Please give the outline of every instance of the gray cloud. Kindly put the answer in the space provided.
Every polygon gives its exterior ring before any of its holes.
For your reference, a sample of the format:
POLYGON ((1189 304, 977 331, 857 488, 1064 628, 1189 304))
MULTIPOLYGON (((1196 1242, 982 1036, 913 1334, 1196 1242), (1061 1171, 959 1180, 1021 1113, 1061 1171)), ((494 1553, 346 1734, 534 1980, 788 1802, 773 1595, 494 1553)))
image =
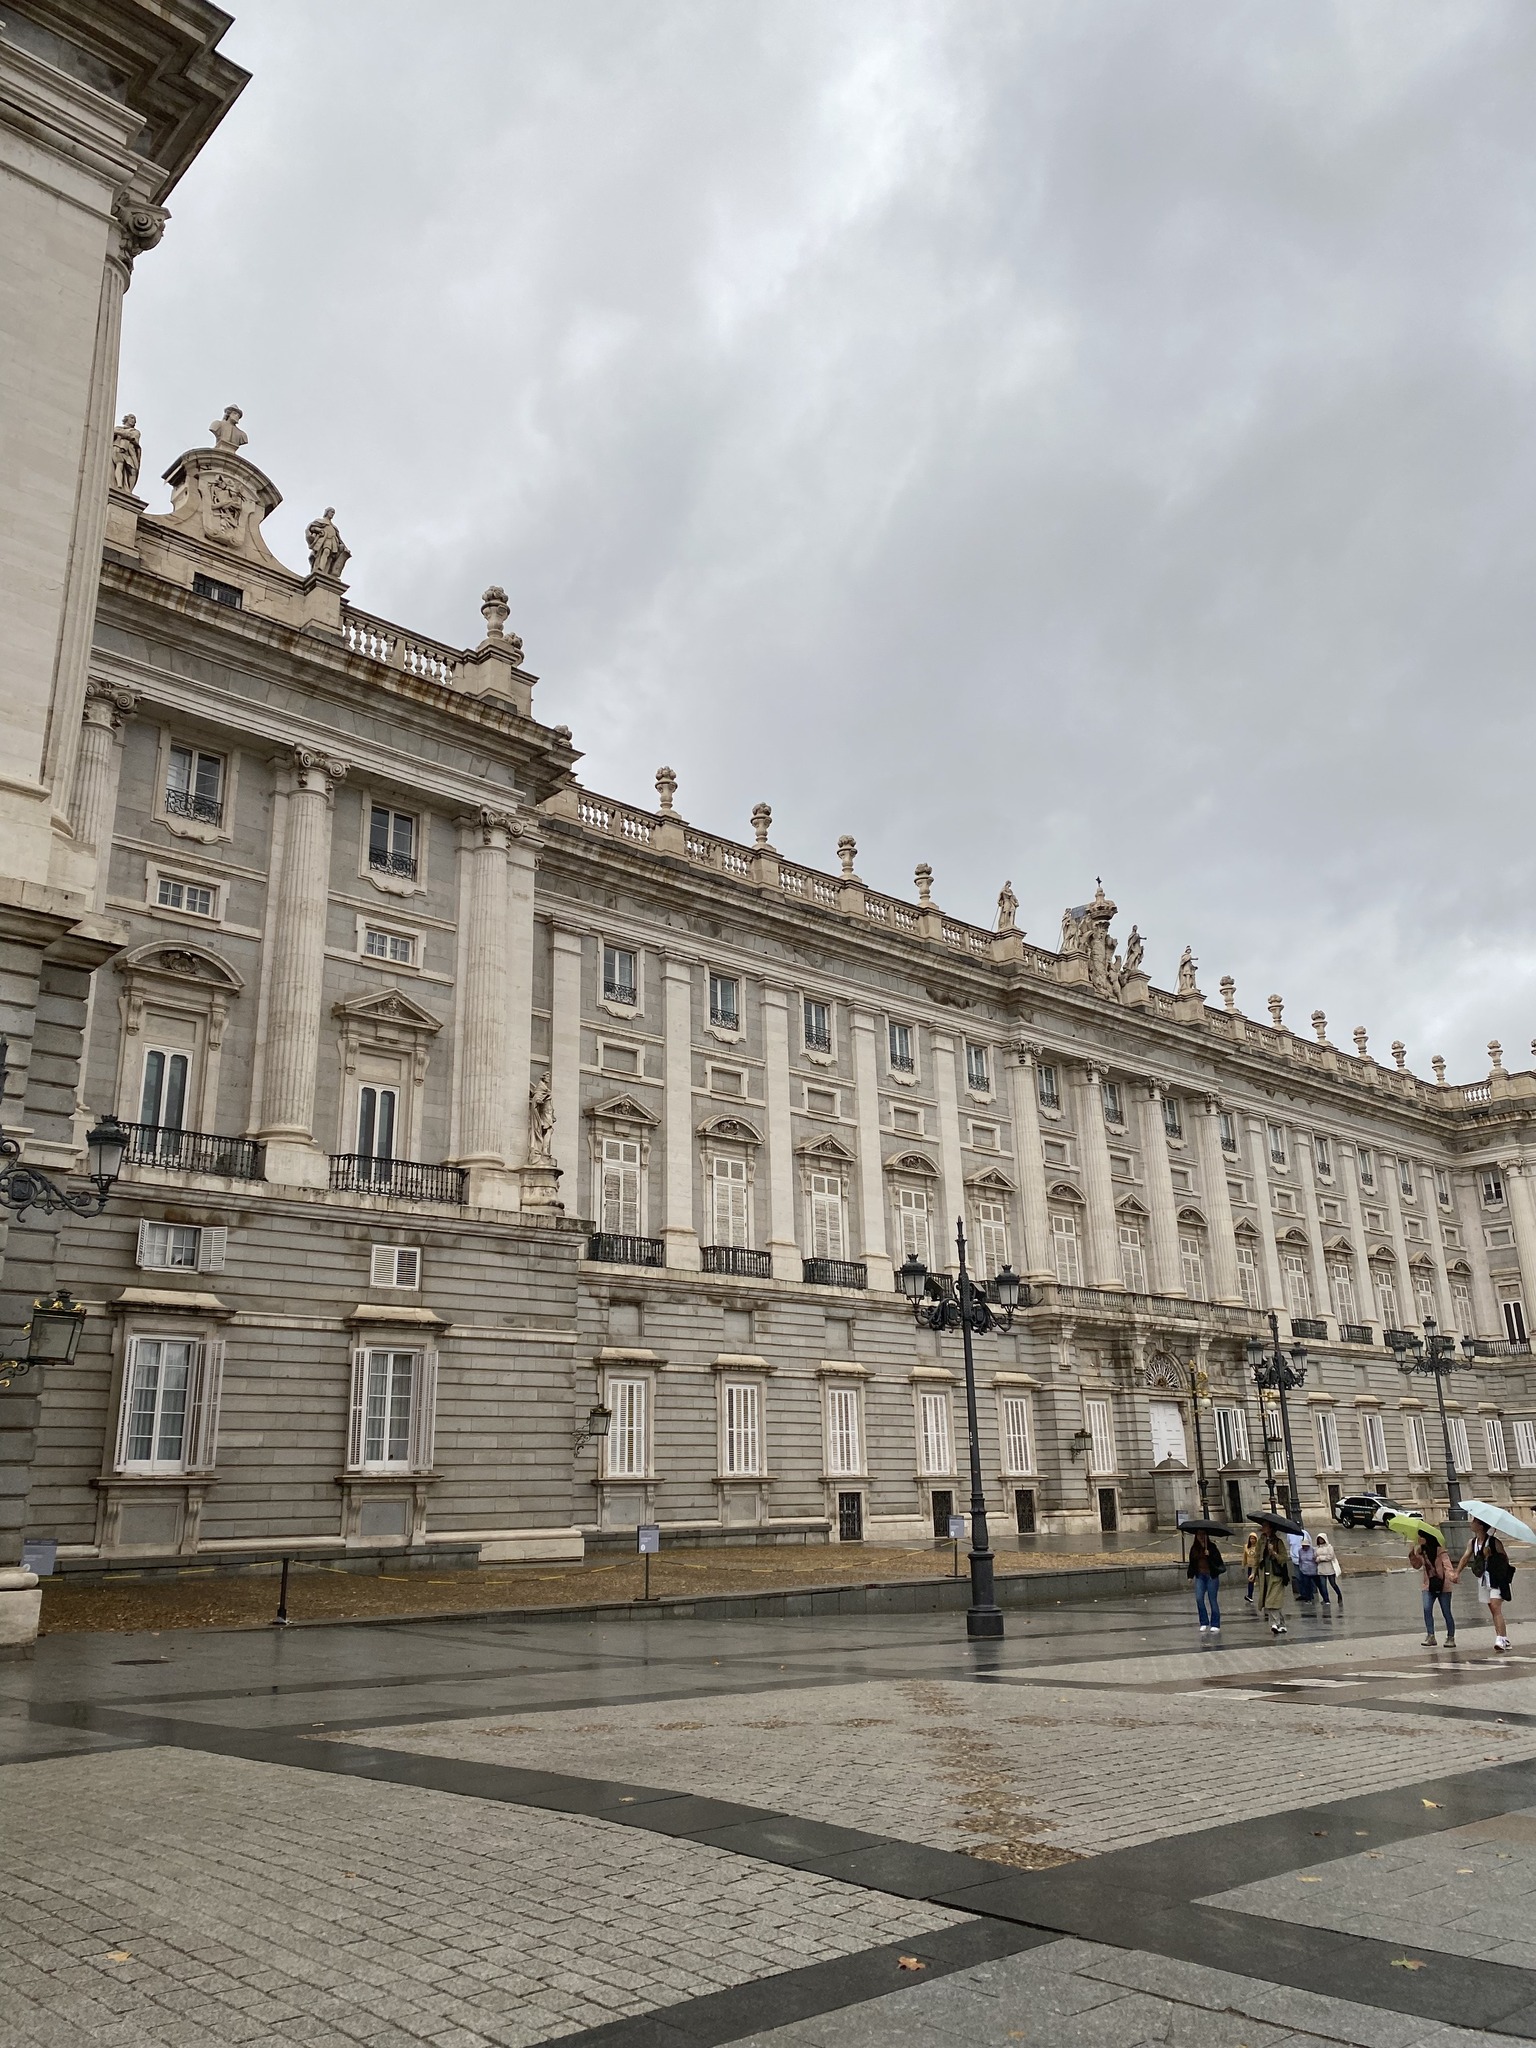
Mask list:
POLYGON ((1230 0, 895 5, 892 0, 462 0, 425 11, 394 0, 252 0, 225 42, 256 78, 180 191, 164 247, 140 264, 127 309, 122 393, 161 468, 233 399, 286 503, 271 525, 295 562, 305 520, 331 502, 351 547, 354 602, 463 644, 487 580, 507 584, 547 718, 572 724, 591 786, 644 802, 653 758, 677 766, 684 815, 736 834, 765 795, 785 854, 826 867, 849 829, 871 883, 903 894, 924 858, 947 910, 985 923, 1005 874, 1043 941, 1101 872, 1165 984, 1187 939, 1209 994, 1230 971, 1251 1014, 1277 989, 1298 1029, 1319 1005, 1342 1043, 1356 1021, 1472 1077, 1496 1035, 1518 1065, 1536 1022, 1530 813, 1532 590, 1536 13, 1524 5, 1382 0, 1272 8, 1230 0))

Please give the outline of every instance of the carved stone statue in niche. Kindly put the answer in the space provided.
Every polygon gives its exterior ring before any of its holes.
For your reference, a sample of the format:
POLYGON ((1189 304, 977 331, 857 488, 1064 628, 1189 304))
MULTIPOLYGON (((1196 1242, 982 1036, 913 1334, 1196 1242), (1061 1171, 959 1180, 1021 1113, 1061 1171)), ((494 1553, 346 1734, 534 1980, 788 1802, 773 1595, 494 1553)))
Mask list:
POLYGON ((111 456, 112 488, 131 495, 136 487, 140 471, 142 455, 140 436, 136 424, 136 416, 130 413, 124 415, 121 425, 114 429, 111 456))
POLYGON ((312 573, 332 578, 339 578, 351 555, 334 523, 334 507, 327 507, 321 517, 311 522, 305 531, 312 573))
POLYGON ((552 1093, 547 1075, 541 1076, 530 1088, 529 1113, 529 1145, 528 1164, 536 1166, 549 1166, 553 1164, 552 1139, 555 1123, 552 1093))

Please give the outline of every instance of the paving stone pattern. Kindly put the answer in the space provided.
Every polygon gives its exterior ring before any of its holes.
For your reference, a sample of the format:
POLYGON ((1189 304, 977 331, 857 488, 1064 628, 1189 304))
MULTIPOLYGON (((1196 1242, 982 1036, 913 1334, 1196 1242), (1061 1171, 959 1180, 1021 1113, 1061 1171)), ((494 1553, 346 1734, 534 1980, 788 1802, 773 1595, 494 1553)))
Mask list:
POLYGON ((735 2048, 957 2048, 1148 2048, 1148 2044, 1176 2044, 1176 2048, 1510 2048, 1510 2036, 1460 2029, 1184 1962, 1066 1939, 861 2005, 744 2038, 735 2048))
POLYGON ((1535 1808, 1494 1817, 1470 1826, 1395 1844, 1389 1851, 1367 1852, 1302 1873, 1289 1873, 1228 1891, 1206 1902, 1226 1908, 1374 1937, 1409 1947, 1466 1956, 1536 1970, 1536 1812, 1535 1808))
POLYGON ((813 1963, 962 1923, 963 1915, 606 1822, 170 1749, 150 1749, 11 1766, 5 1773, 5 1858, 0 1883, 0 2039, 30 2048, 195 2048, 247 2042, 378 2048, 515 2048, 813 1963))
POLYGON ((1246 1737, 1253 1707, 1218 1691, 1178 1694, 1055 1688, 1043 1675, 1041 1683, 988 1686, 934 1680, 884 1681, 766 1695, 717 1695, 596 1711, 575 1710, 367 1731, 369 1743, 473 1760, 615 1779, 743 1802, 1029 1867, 1285 1810, 1303 1801, 1370 1793, 1457 1769, 1536 1756, 1536 1727, 1507 1727, 1333 1706, 1327 1693, 1286 1706, 1284 1737, 1259 1757, 1246 1737))

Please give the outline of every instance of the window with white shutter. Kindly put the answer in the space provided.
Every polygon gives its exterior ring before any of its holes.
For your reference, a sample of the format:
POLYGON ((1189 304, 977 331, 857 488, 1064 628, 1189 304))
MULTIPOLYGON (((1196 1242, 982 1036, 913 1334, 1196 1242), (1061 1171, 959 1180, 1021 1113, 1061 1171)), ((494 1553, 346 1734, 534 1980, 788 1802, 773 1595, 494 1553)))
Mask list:
POLYGON ((1006 1392, 1001 1399, 1001 1438, 1005 1471, 1009 1476, 1024 1475, 1033 1471, 1030 1407, 1028 1396, 1006 1392))
POLYGON ((203 1345, 193 1338, 133 1337, 127 1346, 115 1468, 121 1472, 180 1472, 186 1468, 191 1412, 203 1345))
POLYGON ((722 1469, 726 1476, 758 1476, 762 1473, 761 1428, 762 1393, 760 1385, 752 1381, 727 1381, 722 1388, 723 1422, 722 1469))
POLYGON ((1452 1452, 1458 1475, 1468 1475, 1473 1470, 1465 1419, 1459 1415, 1451 1415, 1448 1420, 1452 1452))
POLYGON ((976 1270, 978 1277, 985 1279, 993 1278, 1009 1260, 1006 1208, 1001 1201, 978 1201, 975 1205, 975 1242, 976 1270))
POLYGON ((1379 1319, 1385 1328, 1392 1329, 1399 1327, 1399 1317, 1396 1287, 1392 1272, 1383 1266, 1377 1266, 1372 1272, 1379 1319))
POLYGON ((1509 1467, 1505 1438, 1502 1422, 1499 1418, 1490 1416, 1482 1419, 1489 1474, 1507 1474, 1509 1467))
POLYGON ((1331 1303, 1336 1320, 1342 1324, 1358 1325, 1357 1303, 1352 1268, 1348 1259, 1337 1258, 1327 1261, 1327 1274, 1331 1303))
POLYGON ((1203 1301, 1208 1298, 1201 1237, 1195 1233, 1181 1232, 1179 1240, 1182 1281, 1187 1295, 1194 1300, 1203 1301))
POLYGON ((649 1385, 648 1379, 609 1377, 606 1382, 606 1396, 612 1419, 604 1443, 604 1463, 606 1476, 613 1478, 644 1478, 649 1474, 648 1407, 649 1385))
POLYGON ((1430 1470, 1428 1436, 1422 1415, 1415 1411, 1406 1411, 1403 1416, 1405 1442, 1410 1473, 1421 1476, 1428 1474, 1430 1470))
POLYGON ((902 1259, 914 1257, 926 1265, 932 1264, 929 1216, 929 1199, 925 1189, 902 1187, 896 1190, 897 1239, 902 1259))
POLYGON ((136 1262, 140 1268, 148 1270, 199 1270, 202 1233, 199 1227, 146 1220, 139 1223, 136 1262))
POLYGON ((348 1469, 363 1472, 407 1471, 413 1468, 413 1406, 424 1353, 414 1350, 367 1347, 354 1352, 349 1426, 348 1469))
POLYGON ((1413 1282, 1418 1318, 1421 1323, 1431 1319, 1438 1320, 1438 1307, 1435 1284, 1432 1273, 1422 1270, 1414 1270, 1413 1282))
POLYGON ((827 1469, 829 1475, 840 1477, 860 1476, 863 1470, 860 1418, 860 1393, 855 1386, 830 1385, 826 1397, 827 1469))
POLYGON ((1248 1462, 1249 1450, 1246 1416, 1241 1408, 1231 1405, 1218 1405, 1215 1409, 1215 1418, 1219 1464, 1224 1467, 1248 1462))
POLYGON ((640 1145, 638 1140, 603 1138, 599 1171, 599 1197, 597 1205, 603 1234, 631 1236, 641 1234, 641 1192, 640 1145))
POLYGON ((1236 1247, 1239 1293, 1244 1304, 1250 1308, 1258 1308, 1260 1300, 1258 1258, 1255 1246, 1251 1242, 1239 1240, 1236 1247))
POLYGON ((1476 1335, 1476 1325, 1470 1284, 1464 1280, 1452 1279, 1450 1286, 1453 1328, 1458 1335, 1476 1335))
POLYGON ((747 1164, 743 1159, 717 1156, 711 1162, 713 1244, 727 1246, 744 1246, 749 1245, 747 1164))
POLYGON ((1085 1401, 1085 1418, 1090 1437, 1089 1455, 1091 1471, 1095 1474, 1112 1474, 1116 1469, 1115 1450, 1110 1405, 1107 1400, 1091 1398, 1085 1401))
POLYGON ((1078 1286, 1082 1285, 1082 1270, 1081 1251, 1075 1217, 1063 1211, 1052 1211, 1051 1217, 1053 1265, 1058 1282, 1063 1285, 1078 1286))
POLYGON ((953 1471, 950 1424, 950 1402, 948 1392, 921 1390, 918 1398, 920 1469, 925 1476, 945 1476, 953 1471))
POLYGON ((840 1260, 845 1257, 844 1210, 843 1184, 840 1175, 814 1173, 810 1174, 810 1256, 817 1259, 840 1260))
POLYGON ((1265 1403, 1263 1409, 1263 1423, 1270 1465, 1275 1473, 1283 1475, 1286 1471, 1286 1463, 1283 1421, 1277 1404, 1265 1403))
POLYGON ((1311 1317, 1313 1313, 1313 1296, 1306 1258, 1301 1252, 1287 1251, 1283 1259, 1283 1276, 1288 1307, 1291 1315, 1304 1318, 1311 1317))
POLYGON ((371 1265, 370 1284, 375 1287, 416 1291, 421 1285, 421 1253, 419 1248, 376 1244, 371 1250, 371 1265))
POLYGON ((1315 1412, 1314 1420, 1317 1446, 1317 1463, 1319 1471, 1337 1471, 1342 1469, 1339 1437, 1335 1415, 1331 1410, 1320 1408, 1315 1412))
POLYGON ((1516 1459, 1521 1468, 1527 1470, 1536 1469, 1536 1420, 1522 1419, 1513 1422, 1516 1459))
POLYGON ((1122 1222, 1118 1227, 1122 1283, 1130 1291, 1142 1293, 1147 1292, 1147 1278, 1144 1254, 1140 1229, 1136 1224, 1122 1222))
POLYGON ((1510 1341, 1518 1343, 1527 1341, 1527 1329, 1523 1299, 1515 1293, 1501 1289, 1500 1307, 1505 1324, 1507 1337, 1510 1341))
POLYGON ((1367 1474, 1385 1474, 1388 1469, 1385 1435, 1382 1419, 1378 1411, 1366 1409, 1359 1411, 1359 1423, 1363 1468, 1367 1474))

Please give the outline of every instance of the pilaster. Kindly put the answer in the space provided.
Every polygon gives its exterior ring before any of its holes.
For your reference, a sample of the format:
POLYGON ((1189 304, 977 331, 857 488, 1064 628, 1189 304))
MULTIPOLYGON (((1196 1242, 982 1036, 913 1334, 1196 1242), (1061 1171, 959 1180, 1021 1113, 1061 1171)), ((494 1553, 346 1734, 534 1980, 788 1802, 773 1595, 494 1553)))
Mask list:
POLYGON ((936 1255, 947 1269, 953 1245, 956 1220, 966 1216, 964 1173, 958 1107, 955 1039, 948 1033, 934 1032, 930 1040, 936 1098, 941 1172, 941 1192, 945 1208, 941 1229, 937 1234, 936 1255))
POLYGON ((557 923, 552 928, 550 1072, 555 1122, 553 1137, 554 1155, 564 1177, 567 1205, 573 1214, 587 1214, 588 1176, 583 1172, 580 1107, 582 931, 557 923))
POLYGON ((866 1264, 868 1289, 879 1292, 892 1290, 895 1283, 893 1263, 888 1250, 888 1226, 879 1107, 879 1089, 875 1034, 878 1022, 872 1012, 853 1007, 850 1012, 856 1085, 862 1246, 858 1257, 866 1264))
POLYGON ((1398 1184, 1399 1158, 1395 1154, 1390 1159, 1382 1155, 1382 1193, 1386 1208, 1396 1263, 1399 1327, 1409 1330, 1417 1330, 1420 1321, 1409 1259, 1398 1184))
POLYGON ((1522 1295, 1529 1329, 1536 1312, 1536 1183, 1533 1179, 1533 1162, 1524 1158, 1512 1158, 1502 1163, 1522 1280, 1522 1295))
POLYGON ((694 1144, 692 1105, 692 1010, 694 963, 688 958, 669 956, 663 961, 665 1058, 664 1071, 665 1131, 663 1236, 667 1266, 696 1272, 701 1266, 700 1247, 694 1219, 694 1144))
POLYGON ((1051 1259, 1051 1239, 1038 1108, 1037 1045, 1022 1041, 1010 1050, 1008 1059, 1024 1238, 1019 1264, 1025 1280, 1048 1280, 1055 1277, 1051 1259))
POLYGON ((460 1000, 461 1025, 457 1079, 457 1163, 469 1170, 469 1200, 476 1207, 516 1209, 517 1181, 507 1170, 513 1163, 508 1096, 511 1083, 508 951, 504 943, 510 921, 509 847, 515 824, 510 816, 484 808, 459 822, 464 938, 460 1000))
POLYGON ((1369 1260, 1369 1241, 1365 1230, 1362 1199, 1359 1181, 1358 1148, 1352 1143, 1344 1146, 1335 1139, 1335 1147, 1340 1183, 1344 1194, 1349 1234, 1353 1253, 1354 1277, 1359 1324, 1374 1330, 1380 1321, 1375 1297, 1369 1260))
POLYGON ((1104 1291, 1123 1291, 1112 1177, 1105 1129, 1102 1087, 1106 1072, 1097 1062, 1088 1062, 1077 1079, 1078 1123, 1088 1217, 1092 1284, 1104 1291))
POLYGON ((1161 1084, 1153 1078, 1139 1088, 1142 1131, 1142 1148, 1150 1215, 1153 1291, 1165 1296, 1185 1297, 1179 1252, 1177 1214, 1164 1120, 1164 1094, 1161 1084))
POLYGON ((801 1276, 800 1249, 795 1231, 794 1176, 789 1058, 789 991, 764 983, 762 994, 769 1199, 769 1234, 767 1239, 774 1279, 799 1282, 801 1276))
POLYGON ((1297 1132, 1294 1139, 1298 1162, 1298 1171, 1308 1243, 1315 1314, 1321 1317, 1330 1316, 1332 1308, 1323 1243, 1321 1216, 1316 1185, 1314 1143, 1311 1135, 1297 1132))
POLYGON ((1261 1116, 1250 1115, 1245 1118, 1250 1140, 1260 1243, 1261 1266, 1266 1299, 1260 1304, 1264 1309, 1284 1313, 1286 1306, 1275 1233, 1274 1213, 1269 1180, 1267 1121, 1261 1116))
POLYGON ((507 851, 508 885, 506 934, 508 1015, 507 1038, 508 1083, 507 1090, 508 1163, 519 1172, 529 1163, 530 1145, 529 1099, 531 1076, 534 918, 537 856, 541 843, 532 831, 514 824, 507 851))
POLYGON ((1434 1171, 1429 1162, 1420 1159, 1414 1167, 1421 1189, 1438 1305, 1437 1318, 1443 1330, 1452 1331, 1455 1326, 1448 1269, 1444 1245, 1441 1207, 1437 1195, 1434 1171))
POLYGON ((1244 1306, 1238 1275, 1234 1221, 1227 1179, 1227 1160, 1221 1144, 1220 1124, 1221 1104, 1215 1096, 1208 1096, 1195 1105, 1197 1140, 1212 1256, 1215 1299, 1222 1305, 1244 1306))

